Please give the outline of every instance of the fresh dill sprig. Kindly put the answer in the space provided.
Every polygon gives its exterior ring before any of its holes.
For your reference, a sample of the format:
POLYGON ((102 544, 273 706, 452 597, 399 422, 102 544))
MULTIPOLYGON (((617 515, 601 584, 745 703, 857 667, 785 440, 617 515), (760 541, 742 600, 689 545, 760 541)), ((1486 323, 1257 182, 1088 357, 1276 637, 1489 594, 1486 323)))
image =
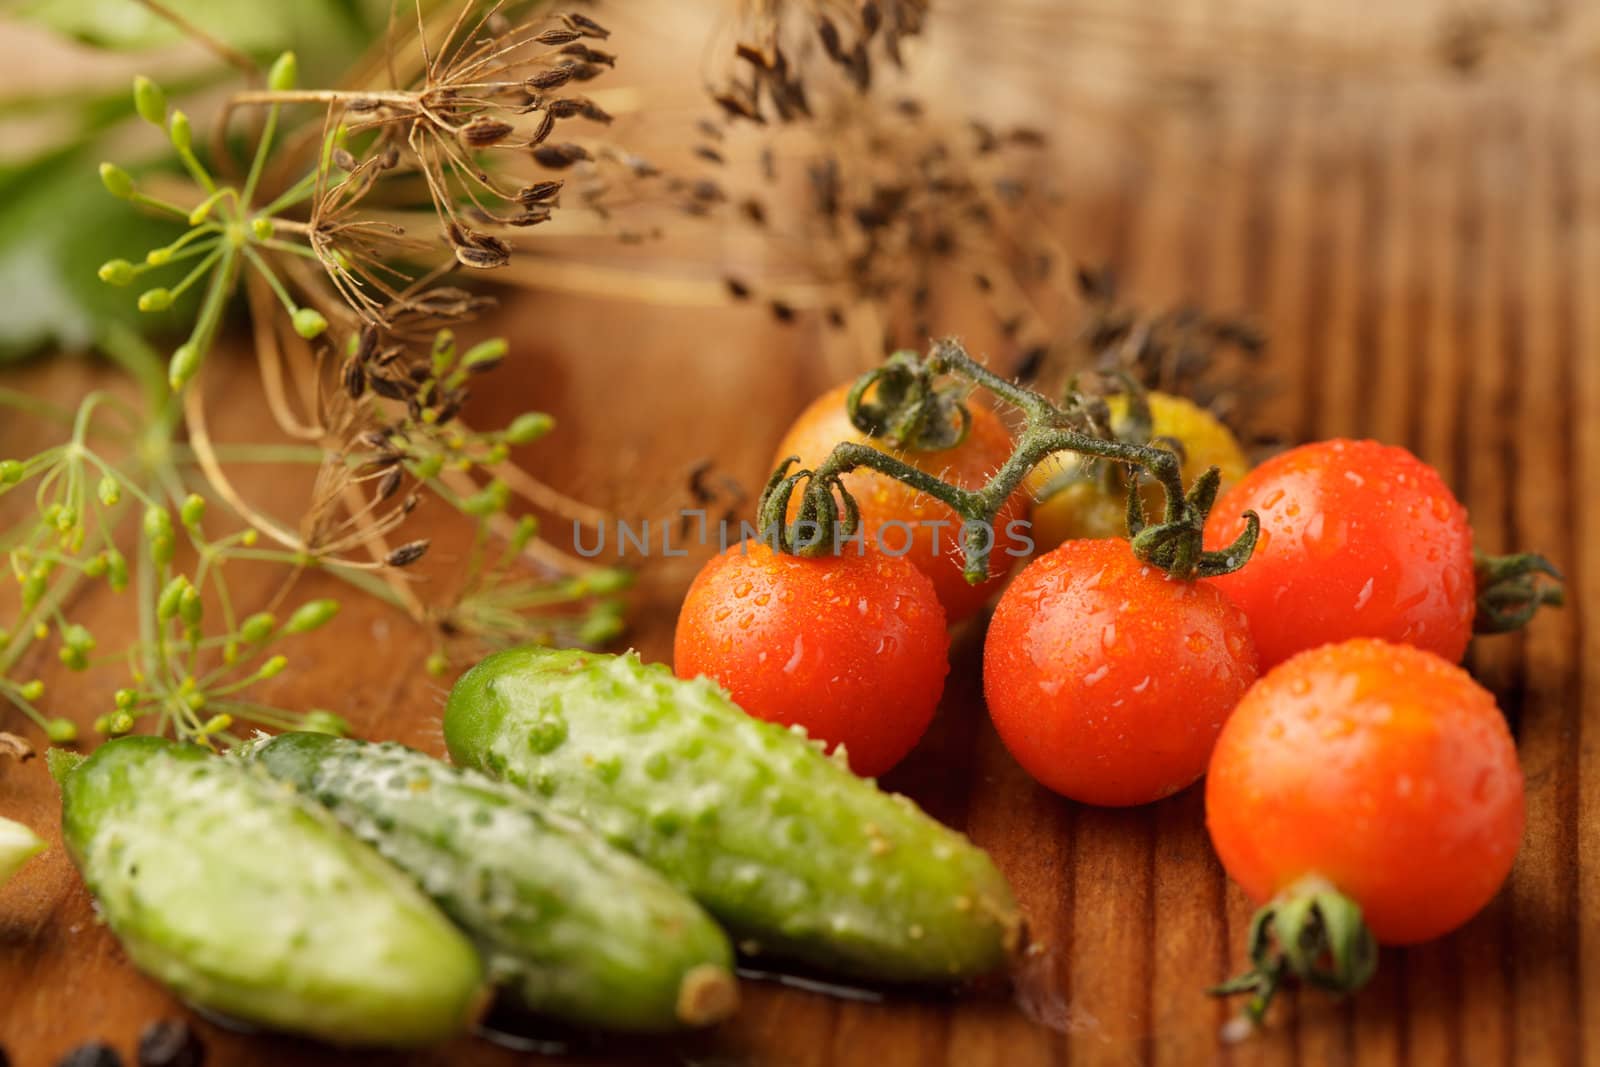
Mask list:
MULTIPOLYGON (((603 145, 549 140, 559 119, 608 124, 611 117, 586 98, 549 94, 608 71, 616 58, 585 43, 608 33, 588 15, 538 13, 519 24, 506 4, 465 1, 436 40, 420 7, 413 39, 391 39, 388 70, 420 65, 409 80, 386 89, 302 90, 293 53, 282 54, 257 85, 228 99, 207 150, 188 116, 148 77, 133 82, 137 116, 161 130, 184 175, 182 182, 102 163, 104 188, 136 209, 181 222, 184 232, 166 244, 100 266, 104 283, 138 288, 137 307, 154 315, 200 293, 186 337, 165 359, 132 333, 107 328, 100 345, 144 386, 142 405, 99 391, 82 398, 65 441, 26 458, 0 459, 0 505, 19 502, 23 513, 0 539, 20 591, 16 615, 0 632, 0 693, 58 744, 77 740, 79 723, 44 710, 45 684, 21 673, 35 642, 51 642, 63 666, 74 671, 125 663, 129 677, 93 722, 98 733, 115 736, 145 726, 207 745, 232 742, 235 723, 344 732, 348 724, 323 708, 293 714, 258 699, 254 688, 286 670, 292 639, 328 623, 340 609, 335 598, 284 606, 299 575, 319 568, 399 609, 434 633, 430 669, 442 671, 456 646, 536 641, 602 643, 620 632, 626 572, 597 568, 538 540, 534 516, 513 514, 516 497, 543 507, 578 507, 513 466, 512 452, 551 431, 549 416, 529 411, 500 429, 476 430, 459 419, 473 381, 507 358, 507 344, 495 339, 458 349, 454 330, 492 302, 443 282, 451 267, 496 268, 509 260, 513 246, 496 231, 522 230, 552 218, 566 182, 597 212, 606 161, 634 159, 603 145), (239 294, 246 296, 265 399, 289 442, 219 447, 209 435, 204 384, 213 349, 239 294), (405 574, 429 549, 428 539, 392 540, 425 495, 440 499, 473 526, 474 548, 450 597, 425 603, 405 574), (251 502, 233 479, 241 464, 290 460, 314 468, 307 511, 290 522, 251 502), (113 650, 71 616, 73 599, 87 581, 131 598, 132 637, 113 650), (276 566, 283 578, 267 605, 247 614, 230 580, 238 566, 276 566), (247 167, 231 156, 229 118, 245 109, 256 115, 247 167), (573 172, 570 178, 514 177, 515 161, 573 172), (432 240, 408 233, 409 218, 428 219, 432 240), (320 108, 321 132, 305 116, 320 108)), ((39 405, 0 391, 0 403, 39 405)))

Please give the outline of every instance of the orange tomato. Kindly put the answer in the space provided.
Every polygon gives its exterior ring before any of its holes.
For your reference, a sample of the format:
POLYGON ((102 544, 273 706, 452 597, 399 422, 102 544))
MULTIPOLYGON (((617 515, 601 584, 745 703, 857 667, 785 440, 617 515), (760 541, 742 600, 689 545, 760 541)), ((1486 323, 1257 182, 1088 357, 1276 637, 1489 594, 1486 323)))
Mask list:
MULTIPOLYGON (((964 579, 960 542, 961 519, 947 505, 879 472, 862 468, 844 475, 843 482, 860 507, 862 534, 869 545, 907 559, 930 578, 950 623, 974 615, 999 587, 1012 563, 1032 551, 1025 529, 1013 531, 1011 524, 1027 517, 1028 498, 1020 488, 996 516, 988 580, 973 586, 964 579)), ((839 442, 865 443, 962 488, 979 488, 1011 456, 1012 438, 999 417, 985 407, 971 406, 971 426, 965 438, 953 448, 931 451, 898 451, 854 428, 844 404, 851 387, 848 383, 826 392, 801 413, 780 443, 774 465, 791 455, 799 455, 801 468, 815 468, 839 442)), ((790 503, 791 522, 800 506, 799 493, 790 503)))
POLYGON ((1524 823, 1523 780, 1511 736, 1490 694, 1461 669, 1428 651, 1372 639, 1357 639, 1301 653, 1268 673, 1248 692, 1222 731, 1209 767, 1205 804, 1210 837, 1229 875, 1257 902, 1263 903, 1306 879, 1323 879, 1358 904, 1373 935, 1382 943, 1405 944, 1429 940, 1463 925, 1491 899, 1511 870, 1524 823))
POLYGON ((991 619, 984 650, 984 690, 990 714, 1003 743, 1029 774, 1054 791, 1086 803, 1121 806, 1150 802, 1181 790, 1202 775, 1222 723, 1256 677, 1256 657, 1245 616, 1209 583, 1177 581, 1136 559, 1126 540, 1072 540, 1032 562, 1008 587, 991 619))
POLYGON ((725 687, 739 706, 757 718, 802 727, 832 748, 843 744, 851 769, 872 777, 887 771, 910 751, 932 720, 948 670, 946 620, 930 581, 907 560, 870 551, 860 554, 848 546, 843 555, 806 558, 776 552, 762 542, 745 542, 711 559, 696 577, 680 610, 674 642, 674 670, 682 679, 705 675, 725 687))

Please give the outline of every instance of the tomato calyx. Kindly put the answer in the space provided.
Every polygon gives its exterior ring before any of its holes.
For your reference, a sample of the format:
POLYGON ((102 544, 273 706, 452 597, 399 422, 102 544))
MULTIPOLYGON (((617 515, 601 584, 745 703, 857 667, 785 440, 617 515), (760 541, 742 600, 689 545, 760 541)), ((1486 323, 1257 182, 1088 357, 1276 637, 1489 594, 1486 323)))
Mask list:
MULTIPOLYGON (((971 490, 953 485, 869 444, 841 441, 815 469, 789 470, 799 459, 791 456, 773 473, 758 505, 762 537, 778 550, 809 557, 838 552, 841 538, 853 538, 859 526, 859 509, 842 482, 843 473, 869 467, 948 505, 960 519, 964 578, 975 585, 989 578, 989 556, 997 539, 994 520, 1030 472, 1049 455, 1066 451, 1128 466, 1134 496, 1140 471, 1161 485, 1166 501, 1160 522, 1147 524, 1131 499, 1129 507, 1135 556, 1180 580, 1218 576, 1239 569, 1249 560, 1260 528, 1256 514, 1245 512, 1246 528, 1233 544, 1219 551, 1204 551, 1202 537, 1206 516, 1217 495, 1221 472, 1210 470, 1187 494, 1183 488, 1180 456, 1169 448, 1096 436, 1081 408, 1060 408, 1042 395, 1003 378, 973 360, 955 339, 939 340, 914 371, 910 355, 897 353, 886 368, 872 373, 851 393, 863 418, 893 418, 880 412, 875 416, 859 401, 874 380, 907 397, 920 388, 931 392, 920 400, 924 414, 939 405, 931 397, 937 377, 948 374, 982 388, 1023 414, 1025 424, 1011 456, 983 486, 971 490), (796 490, 803 493, 795 522, 788 522, 788 505, 796 490)), ((954 422, 947 412, 943 417, 947 430, 954 422)))
POLYGON ((972 416, 964 401, 965 389, 952 383, 938 385, 934 373, 911 351, 897 351, 880 366, 858 377, 845 400, 850 422, 864 434, 882 439, 898 450, 939 451, 959 446, 971 429, 972 416), (865 395, 876 386, 871 400, 865 395))
POLYGON ((1260 1026, 1278 989, 1294 979, 1336 995, 1351 994, 1366 984, 1377 970, 1377 944, 1357 904, 1321 878, 1307 877, 1255 912, 1251 923, 1248 946, 1251 969, 1207 990, 1213 996, 1251 995, 1240 1016, 1247 1027, 1260 1026))
POLYGON ((1511 632, 1528 624, 1541 608, 1546 606, 1559 607, 1565 604, 1562 573, 1542 555, 1535 553, 1518 553, 1492 557, 1480 555, 1475 557, 1476 605, 1473 628, 1477 633, 1494 634, 1511 632))

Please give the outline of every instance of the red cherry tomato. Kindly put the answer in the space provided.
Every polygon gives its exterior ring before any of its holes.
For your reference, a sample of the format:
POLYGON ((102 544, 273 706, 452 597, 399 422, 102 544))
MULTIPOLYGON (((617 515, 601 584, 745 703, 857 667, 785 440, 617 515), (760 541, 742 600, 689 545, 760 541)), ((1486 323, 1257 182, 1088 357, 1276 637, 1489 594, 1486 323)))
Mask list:
MULTIPOLYGON (((932 580, 948 620, 955 623, 976 613, 1000 587, 1011 564, 1032 550, 1025 529, 1014 530, 1012 523, 1027 518, 1028 496, 1020 488, 994 519, 989 580, 973 586, 964 579, 960 539, 961 518, 945 504, 882 473, 865 468, 845 473, 842 480, 860 508, 862 534, 868 545, 908 559, 932 580)), ((959 487, 978 488, 1011 456, 1012 439, 997 414, 981 406, 970 406, 971 424, 965 437, 956 447, 931 451, 898 451, 854 428, 844 404, 852 386, 847 384, 826 392, 800 414, 779 445, 777 461, 797 454, 800 468, 814 468, 841 442, 866 443, 959 487)), ((800 494, 796 494, 790 505, 791 521, 799 509, 800 494)))
POLYGON ((1002 741, 1026 771, 1049 788, 1074 799, 1100 805, 1132 805, 1156 800, 1185 788, 1203 773, 1216 736, 1228 714, 1256 677, 1256 657, 1244 614, 1208 582, 1178 582, 1135 558, 1126 540, 1069 541, 1034 561, 1008 586, 991 620, 984 651, 984 688, 989 711, 1002 741))
POLYGON ((1241 570, 1214 580, 1248 615, 1264 670, 1303 650, 1354 637, 1374 637, 1427 649, 1453 662, 1461 660, 1471 635, 1475 598, 1472 535, 1465 510, 1435 471, 1405 450, 1369 441, 1331 440, 1291 449, 1256 468, 1217 501, 1204 534, 1207 549, 1224 549, 1243 530, 1242 512, 1254 509, 1261 521, 1261 536, 1252 558, 1241 570))
POLYGON ((948 666, 949 641, 944 615, 929 579, 907 560, 847 546, 842 555, 806 558, 776 552, 762 542, 745 542, 711 559, 698 574, 683 603, 675 633, 674 668, 681 678, 704 675, 722 684, 745 711, 764 720, 800 726, 832 748, 843 744, 852 770, 873 777, 890 769, 908 753, 927 728, 941 695, 948 666))
POLYGON ((1512 739, 1491 696, 1460 668, 1426 651, 1371 639, 1358 639, 1301 653, 1268 673, 1248 692, 1225 726, 1212 757, 1206 789, 1207 826, 1228 875, 1261 904, 1308 878, 1322 879, 1357 903, 1377 941, 1404 945, 1437 937, 1463 924, 1490 900, 1511 870, 1524 825, 1523 781, 1512 739))

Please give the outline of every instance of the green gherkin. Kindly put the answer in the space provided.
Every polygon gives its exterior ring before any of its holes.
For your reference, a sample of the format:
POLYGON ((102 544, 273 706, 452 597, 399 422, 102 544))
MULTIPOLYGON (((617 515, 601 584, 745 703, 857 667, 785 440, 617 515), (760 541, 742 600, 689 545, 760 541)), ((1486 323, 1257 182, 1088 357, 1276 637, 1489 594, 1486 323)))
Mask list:
POLYGON ((453 759, 533 790, 551 807, 585 821, 614 844, 638 855, 697 898, 738 937, 744 949, 811 964, 853 978, 892 982, 939 982, 996 971, 1016 946, 1021 925, 1008 885, 984 852, 926 815, 906 798, 882 792, 831 759, 796 732, 750 718, 709 680, 678 680, 667 668, 624 656, 528 648, 493 654, 461 678, 450 695, 443 728, 453 759))
POLYGON ((135 964, 193 1004, 249 1022, 352 1045, 413 1046, 441 1040, 461 1031, 479 1014, 487 999, 480 960, 469 943, 409 880, 290 788, 240 760, 145 736, 109 741, 82 763, 53 758, 52 769, 62 781, 64 841, 103 915, 135 964))
POLYGON ((527 794, 471 771, 457 769, 396 743, 374 744, 320 734, 290 733, 249 746, 249 757, 328 808, 345 826, 415 880, 480 946, 493 977, 524 1009, 575 1023, 621 1030, 652 1031, 713 1023, 732 1013, 737 1001, 730 945, 720 929, 695 902, 646 866, 567 818, 545 815, 527 794))

